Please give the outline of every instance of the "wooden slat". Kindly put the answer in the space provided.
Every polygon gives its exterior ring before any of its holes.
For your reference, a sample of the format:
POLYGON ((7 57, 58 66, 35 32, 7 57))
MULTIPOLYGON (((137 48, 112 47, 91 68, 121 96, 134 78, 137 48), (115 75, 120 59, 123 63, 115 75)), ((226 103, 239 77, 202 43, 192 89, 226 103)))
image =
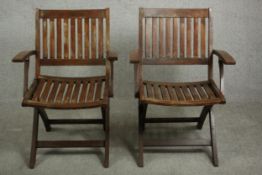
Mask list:
POLYGON ((185 44, 185 20, 184 18, 180 18, 180 57, 183 58, 184 58, 185 44))
POLYGON ((181 90, 179 86, 175 86, 174 88, 179 101, 184 101, 184 98, 181 90))
POLYGON ((81 59, 82 57, 82 33, 83 35, 82 28, 82 18, 78 18, 77 21, 77 27, 78 31, 77 35, 78 47, 77 45, 78 49, 78 59, 81 59))
POLYGON ((148 65, 173 65, 171 64, 178 65, 191 65, 195 64, 204 65, 208 64, 208 59, 192 58, 164 58, 166 59, 160 58, 156 58, 154 59, 143 59, 142 62, 143 64, 148 65))
POLYGON ((55 29, 54 25, 55 27, 54 19, 50 19, 50 24, 49 22, 50 26, 50 58, 55 58, 55 29))
POLYGON ((85 65, 105 65, 105 60, 101 59, 89 59, 91 60, 76 59, 70 60, 72 59, 64 59, 60 60, 57 59, 53 60, 40 60, 41 65, 44 66, 59 66, 68 65, 72 66, 85 65))
POLYGON ((48 31, 47 19, 43 19, 43 58, 46 59, 47 59, 48 55, 48 39, 46 38, 48 38, 47 34, 48 35, 47 31, 48 31))
POLYGON ((170 85, 167 86, 169 96, 171 100, 177 100, 177 97, 172 86, 170 85))
POLYGON ((164 85, 160 85, 161 95, 162 93, 162 99, 165 100, 169 100, 169 96, 167 90, 167 89, 164 85))
POLYGON ((143 16, 146 17, 187 17, 185 18, 194 17, 208 17, 209 13, 209 9, 183 9, 165 8, 166 9, 160 8, 144 8, 143 11, 143 16))
POLYGON ((95 59, 96 57, 96 18, 92 18, 91 21, 91 51, 92 59, 95 59))
POLYGON ((164 35, 163 26, 164 28, 163 24, 164 26, 163 22, 163 18, 159 18, 159 57, 163 57, 165 56, 164 49, 165 51, 164 44, 164 38, 163 33, 164 35))
POLYGON ((48 96, 50 91, 50 88, 52 84, 52 81, 51 80, 47 80, 47 82, 43 92, 40 98, 42 102, 43 99, 43 101, 47 101, 48 96))
POLYGON ((101 78, 100 80, 97 81, 96 86, 95 100, 100 100, 101 97, 102 85, 103 82, 101 78))
POLYGON ((170 30, 171 24, 171 18, 166 18, 166 56, 168 57, 172 57, 171 42, 171 28, 170 30))
POLYGON ((55 96, 56 96, 59 85, 59 81, 54 81, 52 89, 48 98, 48 102, 51 103, 55 101, 55 96))
POLYGON ((199 51, 198 48, 199 50, 198 41, 199 40, 198 33, 199 33, 198 30, 199 32, 198 25, 198 18, 194 18, 194 45, 193 43, 194 51, 194 57, 199 57, 199 51))
POLYGON ((156 43, 158 43, 157 38, 158 27, 157 26, 157 18, 152 18, 152 56, 154 57, 158 57, 158 47, 157 49, 158 44, 156 43))
POLYGON ((150 36, 151 27, 150 20, 149 18, 145 18, 145 56, 148 58, 152 57, 151 56, 151 49, 150 51, 151 47, 151 43, 150 40, 151 34, 150 36))
POLYGON ((197 90, 200 95, 201 99, 207 99, 207 97, 202 88, 200 84, 197 84, 196 87, 197 90))
POLYGON ((67 84, 66 82, 62 82, 60 88, 59 88, 57 96, 55 101, 58 103, 61 103, 62 102, 65 90, 65 88, 67 84))
POLYGON ((147 96, 150 98, 154 98, 152 85, 150 83, 146 83, 147 96))
POLYGON ((57 20, 57 58, 60 59, 61 59, 62 56, 62 52, 61 47, 62 49, 61 44, 62 43, 61 36, 62 33, 61 28, 61 20, 59 17, 57 20))
POLYGON ((89 43, 89 18, 85 18, 85 59, 89 59, 89 46, 90 48, 89 43))
POLYGON ((106 17, 106 13, 107 9, 91 9, 87 10, 40 10, 40 17, 43 18, 48 18, 46 17, 55 18, 63 18, 76 17, 74 18, 81 17, 100 18, 104 18, 106 17))
POLYGON ((216 98, 215 94, 213 92, 208 85, 209 84, 204 83, 206 84, 203 84, 203 86, 205 90, 209 97, 209 98, 213 99, 216 98))
POLYGON ((191 53, 192 53, 191 50, 191 30, 192 32, 191 27, 191 21, 192 23, 191 18, 187 18, 187 57, 191 57, 192 56, 191 53))
POLYGON ((87 101, 93 101, 94 92, 95 88, 95 82, 96 81, 92 80, 88 83, 90 84, 87 98, 87 101))
POLYGON ((205 18, 201 18, 201 54, 202 58, 205 58, 206 56, 206 25, 205 18))
POLYGON ((71 39, 70 43, 71 41, 70 45, 71 43, 71 59, 75 59, 76 48, 75 50, 76 47, 75 38, 76 31, 75 33, 75 18, 71 18, 71 27, 70 25, 71 29, 71 37, 70 35, 71 39))
POLYGON ((178 22, 177 18, 173 18, 173 57, 178 57, 178 42, 177 44, 178 38, 178 27, 177 22, 178 22))
POLYGON ((98 30, 99 28, 99 42, 98 46, 99 46, 98 56, 101 60, 103 57, 103 44, 104 40, 103 35, 104 28, 103 23, 103 18, 99 18, 101 19, 98 19, 99 24, 98 28, 99 26, 98 30))
POLYGON ((68 59, 69 55, 69 40, 68 25, 68 19, 64 19, 64 35, 63 33, 64 37, 64 44, 63 42, 64 46, 64 59, 68 59))
POLYGON ((81 82, 80 80, 79 80, 75 82, 75 88, 74 88, 71 102, 76 103, 78 101, 78 97, 80 92, 81 82))
POLYGON ((35 92, 32 99, 35 101, 38 101, 40 96, 43 89, 43 85, 44 86, 46 81, 42 79, 41 80, 40 78, 39 83, 35 92))
POLYGON ((198 95, 194 86, 190 85, 189 88, 192 95, 194 99, 195 100, 199 100, 200 99, 198 95))
POLYGON ((192 100, 190 93, 187 88, 187 86, 182 86, 182 91, 187 101, 188 100, 192 100))
POLYGON ((64 103, 69 103, 71 99, 72 92, 74 85, 74 81, 70 81, 68 85, 68 86, 64 99, 64 103))
POLYGON ((80 95, 80 99, 79 102, 81 103, 85 102, 86 96, 87 96, 87 92, 88 82, 86 81, 83 82, 82 90, 80 95))
POLYGON ((159 86, 156 82, 154 85, 153 83, 154 91, 154 97, 157 99, 161 99, 160 91, 159 86))

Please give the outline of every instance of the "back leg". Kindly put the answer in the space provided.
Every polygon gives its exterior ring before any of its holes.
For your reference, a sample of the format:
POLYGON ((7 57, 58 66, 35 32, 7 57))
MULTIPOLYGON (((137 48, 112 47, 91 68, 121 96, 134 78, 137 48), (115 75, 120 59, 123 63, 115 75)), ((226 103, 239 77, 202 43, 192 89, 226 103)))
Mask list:
POLYGON ((204 123, 207 115, 209 112, 210 109, 211 111, 212 106, 204 106, 201 112, 197 126, 198 129, 202 129, 204 123))
POLYGON ((214 115, 212 111, 210 109, 209 114, 210 127, 211 143, 212 153, 213 165, 217 167, 219 165, 218 160, 217 148, 216 137, 215 126, 214 115))
POLYGON ((29 168, 33 169, 35 165, 36 160, 37 144, 38 136, 38 132, 39 116, 39 112, 37 108, 34 108, 33 124, 32 135, 31 150, 30 157, 29 168))
POLYGON ((104 167, 107 168, 109 167, 109 139, 110 133, 109 118, 109 104, 104 108, 105 110, 105 156, 104 163, 104 167))
POLYGON ((47 132, 50 131, 51 131, 51 127, 49 121, 48 116, 45 110, 41 108, 38 109, 38 110, 42 120, 44 124, 45 128, 47 132))
POLYGON ((138 115, 139 126, 138 133, 139 131, 138 146, 138 165, 139 167, 143 167, 144 165, 143 158, 144 146, 143 139, 144 123, 144 119, 143 121, 144 115, 144 104, 143 104, 139 102, 139 108, 138 106, 139 110, 138 115))

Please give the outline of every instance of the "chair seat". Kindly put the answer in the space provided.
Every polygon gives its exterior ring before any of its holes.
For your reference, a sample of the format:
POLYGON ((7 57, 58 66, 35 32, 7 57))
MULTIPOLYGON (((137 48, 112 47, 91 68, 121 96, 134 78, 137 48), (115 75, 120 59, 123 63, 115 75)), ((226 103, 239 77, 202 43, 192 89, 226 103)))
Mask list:
POLYGON ((70 109, 85 108, 101 106, 107 103, 108 95, 107 90, 105 85, 106 81, 106 76, 92 77, 71 78, 65 77, 61 77, 41 76, 33 82, 29 89, 26 93, 23 100, 22 105, 23 106, 40 107, 47 108, 70 109))
POLYGON ((212 80, 210 81, 193 82, 183 83, 176 83, 149 81, 143 81, 143 86, 140 90, 140 101, 144 103, 163 105, 170 106, 174 105, 183 106, 196 106, 209 105, 221 103, 225 103, 225 99, 223 95, 212 80))

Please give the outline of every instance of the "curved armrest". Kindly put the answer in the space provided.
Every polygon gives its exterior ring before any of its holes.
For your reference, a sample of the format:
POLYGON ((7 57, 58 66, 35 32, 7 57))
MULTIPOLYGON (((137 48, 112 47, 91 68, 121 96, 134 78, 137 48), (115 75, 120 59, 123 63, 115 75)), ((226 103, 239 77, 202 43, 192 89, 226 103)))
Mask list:
POLYGON ((112 97, 113 97, 113 85, 114 71, 114 67, 113 62, 117 60, 118 60, 118 55, 114 52, 109 51, 108 53, 106 65, 106 73, 108 77, 109 81, 109 96, 112 97))
POLYGON ((220 89, 223 95, 224 95, 224 65, 234 65, 236 64, 235 60, 230 54, 225 51, 219 50, 213 50, 212 53, 210 60, 209 69, 209 79, 213 80, 213 55, 216 55, 218 57, 219 61, 219 68, 220 84, 220 89))
POLYGON ((222 50, 213 50, 212 55, 214 55, 218 56, 219 60, 220 61, 224 64, 229 65, 235 65, 236 63, 235 59, 227 52, 222 50))
POLYGON ((140 60, 141 60, 139 54, 139 50, 137 49, 130 52, 129 57, 130 63, 134 64, 134 73, 135 89, 135 97, 138 98, 139 96, 139 88, 140 84, 142 81, 141 67, 140 60))
POLYGON ((35 50, 31 50, 29 51, 23 51, 18 53, 12 60, 12 62, 24 62, 29 60, 29 57, 36 54, 36 51, 35 50))
POLYGON ((24 62, 24 81, 23 94, 25 95, 28 90, 28 80, 29 74, 28 76, 29 72, 29 57, 36 54, 36 51, 34 50, 30 50, 32 51, 23 51, 18 53, 12 60, 12 62, 19 63, 24 62))
POLYGON ((140 61, 139 55, 139 51, 137 50, 133 50, 135 51, 130 52, 129 57, 130 63, 134 64, 138 64, 140 61))

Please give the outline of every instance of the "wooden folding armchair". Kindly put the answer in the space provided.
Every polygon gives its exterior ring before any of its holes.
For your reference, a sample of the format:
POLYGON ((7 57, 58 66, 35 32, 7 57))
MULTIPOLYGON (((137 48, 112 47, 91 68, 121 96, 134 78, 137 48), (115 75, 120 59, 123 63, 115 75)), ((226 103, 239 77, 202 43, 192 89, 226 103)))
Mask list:
POLYGON ((24 94, 22 106, 34 108, 34 113, 30 162, 29 167, 34 169, 37 148, 98 147, 105 147, 105 152, 104 167, 109 167, 109 97, 113 97, 113 61, 117 60, 117 56, 110 51, 110 28, 109 9, 97 9, 93 10, 36 10, 36 46, 35 50, 21 52, 14 57, 13 62, 24 62, 24 94), (102 140, 58 140, 54 141, 46 140, 38 140, 38 123, 39 115, 42 118, 46 131, 51 131, 51 126, 61 124, 102 124, 105 132, 105 138, 102 140), (61 77, 49 76, 41 74, 41 66, 105 66, 105 76, 80 77, 61 77), (102 118, 86 119, 49 119, 44 108, 53 109, 61 109, 65 110, 70 109, 97 108, 101 108, 102 114, 102 118), (30 87, 28 88, 29 57, 35 55, 35 77, 30 87))
POLYGON ((217 150, 215 134, 215 126, 213 114, 211 110, 214 104, 225 104, 224 91, 224 64, 231 65, 235 64, 235 60, 226 51, 213 50, 212 45, 213 41, 211 9, 145 9, 141 8, 139 12, 139 48, 130 54, 130 62, 134 64, 135 70, 135 78, 136 84, 135 95, 139 101, 139 141, 138 148, 139 150, 138 165, 143 167, 143 158, 144 146, 154 147, 155 146, 211 146, 214 166, 218 166, 217 150), (209 115, 211 140, 144 140, 143 137, 146 123, 166 123, 193 122, 197 122, 197 128, 201 129, 205 120, 207 115, 209 115), (174 83, 170 82, 148 81, 143 79, 142 74, 143 65, 207 65, 208 69, 208 75, 207 80, 196 82, 184 82, 174 83), (146 118, 146 113, 148 104, 168 106, 203 106, 200 117, 184 118, 146 118), (218 56, 220 75, 220 88, 218 88, 213 79, 213 56, 218 56))

